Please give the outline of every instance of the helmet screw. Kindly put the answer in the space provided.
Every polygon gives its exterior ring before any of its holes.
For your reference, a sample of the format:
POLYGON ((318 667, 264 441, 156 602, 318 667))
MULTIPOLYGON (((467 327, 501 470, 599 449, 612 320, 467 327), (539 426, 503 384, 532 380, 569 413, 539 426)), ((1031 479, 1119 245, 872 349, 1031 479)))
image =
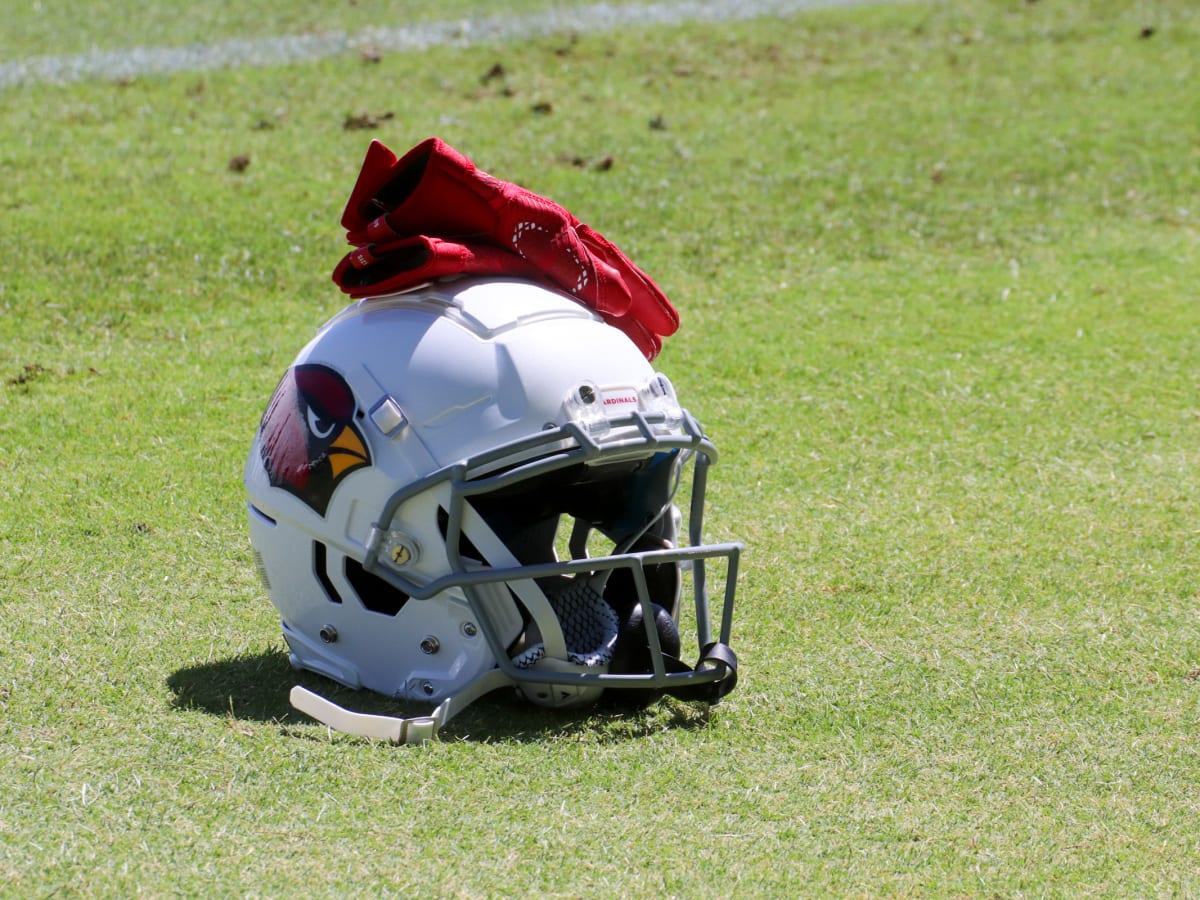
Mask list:
POLYGON ((336 642, 338 638, 338 630, 332 625, 325 625, 320 629, 319 634, 320 639, 325 643, 330 644, 336 642))
POLYGON ((427 636, 421 641, 419 645, 421 652, 429 655, 436 654, 440 648, 440 641, 434 636, 427 636))
POLYGON ((475 623, 471 622, 467 622, 462 625, 462 632, 466 637, 471 638, 475 637, 478 633, 478 629, 475 623))
POLYGON ((418 546, 411 537, 398 530, 391 530, 386 536, 385 543, 387 558, 395 567, 402 568, 415 562, 419 554, 418 546))
POLYGON ((428 696, 434 695, 435 688, 432 682, 428 681, 424 681, 421 685, 421 690, 428 696))
POLYGON ((596 394, 594 389, 589 385, 585 384, 580 386, 579 391, 579 399, 585 404, 591 404, 595 402, 596 398, 596 394))

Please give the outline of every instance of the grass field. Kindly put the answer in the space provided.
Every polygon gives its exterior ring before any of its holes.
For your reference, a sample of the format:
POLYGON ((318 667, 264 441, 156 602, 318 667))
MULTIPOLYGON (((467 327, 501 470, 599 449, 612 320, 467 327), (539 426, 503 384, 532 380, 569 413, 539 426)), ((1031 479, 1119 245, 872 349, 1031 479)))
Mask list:
MULTIPOLYGON (((1190 0, 966 0, 857 7, 717 27, 692 25, 292 66, 14 88, 0 95, 0 764, 0 896, 1200 896, 1200 474, 1200 12, 1190 0), (290 672, 274 612, 254 578, 239 474, 254 428, 280 373, 322 320, 343 304, 328 275, 343 251, 338 218, 370 137, 400 150, 437 133, 492 172, 552 196, 612 238, 667 289, 685 320, 658 360, 723 450, 709 490, 709 538, 746 541, 734 643, 743 664, 739 690, 711 711, 669 701, 637 714, 544 712, 494 696, 473 706, 424 748, 397 748, 332 734, 287 707, 290 672)), ((158 39, 132 3, 74 4, 60 37, 29 23, 29 54, 242 34, 218 2, 188 7, 209 34, 190 33, 181 17, 158 39)), ((279 31, 360 27, 392 4, 270 3, 279 31)))
MULTIPOLYGON (((396 27, 421 22, 454 22, 498 15, 516 15, 548 8, 544 0, 507 0, 501 10, 473 0, 441 0, 436 4, 374 0, 310 0, 306 4, 266 0, 211 0, 190 4, 184 16, 175 5, 146 0, 33 0, 6 11, 6 29, 0 33, 0 59, 16 59, 145 46, 183 46, 233 39, 358 32, 382 26, 396 27)), ((585 0, 567 0, 553 5, 557 10, 585 6, 585 0)), ((611 6, 627 5, 631 0, 616 0, 611 6)))

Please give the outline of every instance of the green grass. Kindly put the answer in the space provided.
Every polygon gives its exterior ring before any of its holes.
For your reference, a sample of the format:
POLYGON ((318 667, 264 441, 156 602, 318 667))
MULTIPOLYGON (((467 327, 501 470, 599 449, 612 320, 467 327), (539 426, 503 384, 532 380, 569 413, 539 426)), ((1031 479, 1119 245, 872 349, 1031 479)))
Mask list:
MULTIPOLYGON (((0 895, 246 895, 1195 896, 1200 745, 1200 476, 1200 121, 1196 114, 1200 18, 1189 1, 1074 3, 970 0, 829 11, 731 26, 694 26, 299 66, 8 90, 0 119, 0 543, 0 895), (370 136, 401 150, 436 132, 491 171, 552 196, 614 239, 667 289, 685 319, 659 361, 723 450, 710 487, 710 538, 747 541, 735 634, 744 680, 711 712, 668 701, 640 714, 550 714, 491 698, 468 710, 425 748, 392 748, 331 734, 288 709, 289 672, 274 612, 255 583, 239 474, 257 419, 284 365, 341 300, 328 275, 342 251, 338 217, 370 136), (394 113, 374 132, 343 129, 347 115, 394 113), (509 72, 503 84, 480 79, 497 60, 509 72)), ((308 28, 314 4, 277 13, 308 28)), ((197 22, 217 22, 222 8, 200 3, 197 22)), ((93 39, 120 47, 117 29, 93 39)))
MULTIPOLYGON (((182 46, 233 39, 309 34, 360 33, 382 25, 394 27, 426 22, 452 22, 588 5, 586 0, 507 0, 501 9, 472 0, 440 0, 435 4, 390 0, 311 0, 305 3, 282 3, 269 0, 204 0, 185 7, 153 0, 18 0, 5 13, 5 30, 0 33, 0 60, 10 60, 147 46, 182 46)), ((631 0, 609 0, 609 6, 627 5, 631 0)))

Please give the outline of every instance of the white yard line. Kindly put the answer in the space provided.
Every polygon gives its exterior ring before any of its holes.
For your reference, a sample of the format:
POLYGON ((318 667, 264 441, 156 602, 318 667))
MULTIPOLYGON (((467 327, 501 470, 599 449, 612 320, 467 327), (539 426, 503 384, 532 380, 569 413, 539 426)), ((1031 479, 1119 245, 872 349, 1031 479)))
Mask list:
POLYGON ((674 2, 613 6, 605 3, 510 16, 497 16, 396 26, 380 26, 353 33, 340 32, 227 40, 215 43, 170 47, 135 47, 118 50, 97 50, 69 56, 43 56, 0 63, 0 89, 33 83, 76 81, 86 79, 116 79, 233 67, 283 65, 372 50, 383 52, 411 52, 439 46, 466 46, 526 39, 552 34, 605 32, 631 27, 692 22, 721 22, 791 14, 816 8, 854 5, 871 0, 681 0, 674 2))

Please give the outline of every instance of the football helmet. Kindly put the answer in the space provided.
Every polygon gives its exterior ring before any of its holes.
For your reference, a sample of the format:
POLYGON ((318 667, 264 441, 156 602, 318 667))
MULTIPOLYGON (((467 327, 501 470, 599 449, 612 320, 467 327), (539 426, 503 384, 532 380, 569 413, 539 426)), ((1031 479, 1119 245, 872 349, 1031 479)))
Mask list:
POLYGON ((423 741, 474 698, 507 684, 536 705, 573 707, 605 696, 644 704, 663 694, 715 703, 736 684, 737 660, 729 646, 740 543, 704 544, 701 534, 706 474, 718 455, 696 420, 680 406, 673 388, 626 335, 565 294, 521 280, 465 278, 353 303, 326 323, 283 375, 260 422, 244 472, 251 540, 263 584, 280 616, 292 666, 399 699, 437 704, 432 714, 405 719, 353 713, 300 686, 291 693, 294 706, 339 730, 410 743, 423 741), (684 640, 696 644, 695 664, 684 662, 684 640))

